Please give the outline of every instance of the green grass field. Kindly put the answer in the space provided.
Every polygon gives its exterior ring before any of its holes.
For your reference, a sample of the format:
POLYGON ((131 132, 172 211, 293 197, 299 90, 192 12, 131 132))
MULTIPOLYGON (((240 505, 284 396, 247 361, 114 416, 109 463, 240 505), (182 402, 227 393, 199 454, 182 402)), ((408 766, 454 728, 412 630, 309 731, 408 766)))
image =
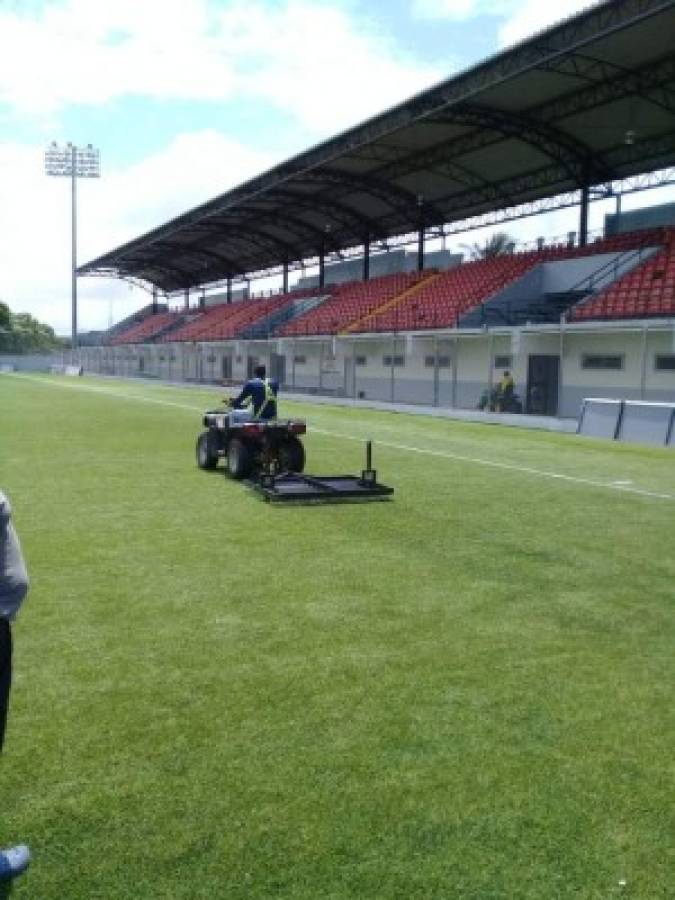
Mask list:
POLYGON ((397 489, 392 503, 275 508, 221 473, 197 470, 193 453, 202 410, 214 406, 219 392, 122 381, 5 376, 0 377, 0 484, 10 497, 34 584, 15 629, 16 669, 7 743, 0 770, 0 844, 27 840, 35 861, 11 895, 39 900, 194 898, 321 900, 325 898, 533 898, 663 898, 675 896, 675 714, 675 454, 670 451, 415 416, 284 403, 281 414, 306 415, 308 470, 351 473, 362 469, 363 439, 372 437, 380 478, 397 489))

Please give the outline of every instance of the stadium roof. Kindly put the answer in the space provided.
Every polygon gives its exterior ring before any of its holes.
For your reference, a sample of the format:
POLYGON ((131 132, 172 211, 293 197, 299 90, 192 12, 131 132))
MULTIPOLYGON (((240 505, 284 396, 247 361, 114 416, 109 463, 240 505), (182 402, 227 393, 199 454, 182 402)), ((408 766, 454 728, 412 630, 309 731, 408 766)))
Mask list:
POLYGON ((85 265, 78 272, 140 279, 170 293, 307 259, 458 220, 671 166, 675 160, 675 0, 614 0, 598 4, 367 121, 311 149, 85 265))

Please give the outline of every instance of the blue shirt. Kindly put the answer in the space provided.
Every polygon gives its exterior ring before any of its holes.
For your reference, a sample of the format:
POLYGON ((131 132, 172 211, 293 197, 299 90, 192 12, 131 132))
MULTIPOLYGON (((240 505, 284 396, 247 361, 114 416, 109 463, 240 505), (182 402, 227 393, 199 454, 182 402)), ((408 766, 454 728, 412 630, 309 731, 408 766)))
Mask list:
POLYGON ((276 418, 277 414, 276 397, 280 386, 277 381, 255 377, 245 383, 240 394, 233 401, 233 407, 239 409, 243 408, 247 405, 246 401, 250 399, 252 403, 254 415, 262 419, 276 418), (267 399, 267 385, 275 399, 267 399))

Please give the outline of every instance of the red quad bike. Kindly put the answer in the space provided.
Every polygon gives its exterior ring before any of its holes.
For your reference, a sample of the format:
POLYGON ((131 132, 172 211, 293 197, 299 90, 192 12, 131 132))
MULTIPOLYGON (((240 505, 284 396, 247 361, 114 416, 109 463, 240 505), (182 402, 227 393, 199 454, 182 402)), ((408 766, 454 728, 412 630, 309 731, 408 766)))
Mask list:
POLYGON ((393 493, 393 488, 378 483, 376 470, 372 466, 372 441, 366 443, 366 466, 360 475, 309 475, 303 472, 305 464, 305 450, 298 436, 306 433, 306 422, 298 419, 278 420, 255 420, 247 411, 234 410, 229 412, 213 411, 204 413, 203 422, 206 429, 198 436, 196 448, 197 465, 204 470, 215 469, 220 459, 225 459, 229 473, 234 478, 244 481, 267 501, 274 502, 320 503, 355 502, 366 500, 387 500, 393 493))
POLYGON ((196 447, 197 465, 203 469, 215 469, 220 459, 226 459, 228 473, 237 480, 272 472, 299 473, 303 471, 305 463, 305 450, 298 436, 306 433, 306 422, 298 419, 278 420, 255 420, 234 412, 210 411, 204 414, 203 423, 206 429, 198 437, 196 447))

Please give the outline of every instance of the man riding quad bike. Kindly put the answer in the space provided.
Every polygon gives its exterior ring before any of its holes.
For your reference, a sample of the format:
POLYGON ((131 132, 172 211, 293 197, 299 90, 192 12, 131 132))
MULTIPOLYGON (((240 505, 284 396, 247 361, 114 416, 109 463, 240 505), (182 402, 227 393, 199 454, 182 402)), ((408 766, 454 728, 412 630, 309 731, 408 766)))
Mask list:
POLYGON ((303 471, 305 462, 304 448, 298 436, 307 432, 304 420, 277 420, 278 382, 266 378, 265 366, 257 366, 253 378, 246 382, 238 396, 225 401, 231 411, 210 411, 205 414, 203 422, 207 430, 199 435, 196 448, 197 464, 204 469, 215 469, 220 458, 226 458, 229 473, 239 479, 255 474, 303 471))

